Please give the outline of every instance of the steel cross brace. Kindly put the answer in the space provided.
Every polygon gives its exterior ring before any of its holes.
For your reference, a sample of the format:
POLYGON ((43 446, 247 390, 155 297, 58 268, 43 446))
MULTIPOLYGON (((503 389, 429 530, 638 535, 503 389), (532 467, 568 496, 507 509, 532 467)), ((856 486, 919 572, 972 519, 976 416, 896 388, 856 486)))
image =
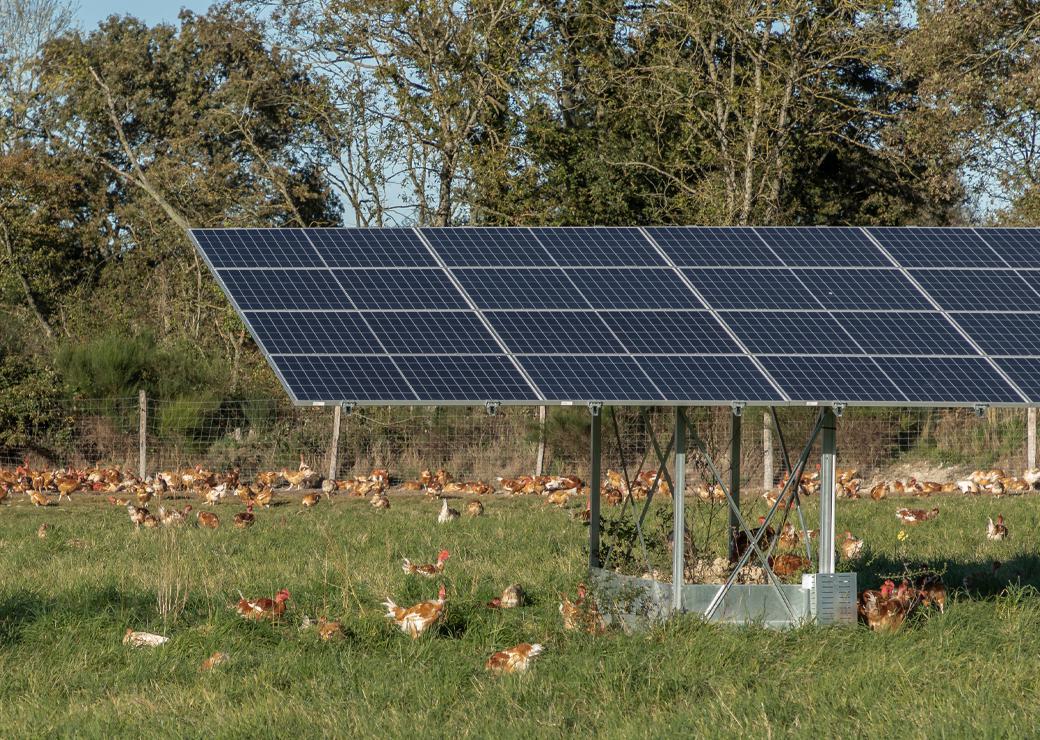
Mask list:
POLYGON ((790 475, 780 495, 771 507, 759 529, 753 534, 735 504, 718 470, 699 437, 693 434, 695 442, 715 476, 741 529, 749 538, 749 546, 736 564, 725 583, 716 594, 705 612, 706 621, 711 619, 738 576, 739 572, 748 561, 753 553, 758 555, 768 579, 793 619, 797 618, 777 578, 770 568, 767 557, 763 554, 758 544, 776 511, 794 485, 795 490, 816 438, 819 434, 823 424, 824 415, 821 413, 795 467, 795 474, 790 475))
MULTIPOLYGON (((796 485, 793 489, 792 499, 794 503, 803 535, 807 558, 810 562, 813 560, 811 546, 811 539, 805 523, 805 519, 800 499, 799 485, 796 485)), ((785 469, 789 478, 793 475, 790 459, 785 440, 775 407, 770 407, 773 424, 777 434, 785 469)), ((799 483, 801 474, 799 472, 799 483)))

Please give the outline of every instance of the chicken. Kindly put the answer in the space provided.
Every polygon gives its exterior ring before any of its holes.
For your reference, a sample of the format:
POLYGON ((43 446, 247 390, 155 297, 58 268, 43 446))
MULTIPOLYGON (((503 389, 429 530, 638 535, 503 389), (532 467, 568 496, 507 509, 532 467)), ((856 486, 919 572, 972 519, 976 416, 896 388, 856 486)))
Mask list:
POLYGON ((429 578, 433 578, 443 572, 446 563, 450 556, 450 552, 446 549, 440 551, 435 564, 413 564, 408 558, 404 558, 402 568, 405 574, 410 574, 421 575, 429 578))
POLYGON ((315 506, 320 502, 321 498, 320 494, 314 493, 303 495, 301 502, 304 508, 311 508, 315 506))
POLYGON ((988 518, 987 529, 987 539, 995 541, 999 541, 1007 539, 1008 535, 1008 529, 1004 522, 1002 514, 999 514, 995 524, 992 518, 988 518))
POLYGON ((963 479, 956 482, 957 486, 962 493, 969 494, 976 494, 980 493, 980 488, 977 482, 971 479, 963 479))
POLYGON ((888 493, 888 486, 886 482, 881 482, 871 488, 870 493, 871 500, 880 501, 887 497, 888 493))
POLYGON ((779 539, 779 544, 782 548, 795 549, 801 544, 801 533, 794 527, 792 523, 788 522, 782 527, 779 539))
POLYGON ((939 512, 939 508, 937 507, 929 511, 916 509, 901 508, 897 510, 896 517, 907 524, 917 524, 935 518, 939 512))
POLYGON ((129 645, 133 647, 156 647, 168 642, 169 638, 164 636, 145 632, 135 631, 127 627, 123 640, 123 645, 129 645))
POLYGON ((810 567, 810 562, 806 557, 799 555, 790 553, 779 555, 772 558, 771 567, 775 575, 782 578, 792 576, 800 572, 807 571, 810 567))
POLYGON ((253 504, 251 503, 247 505, 245 512, 240 512, 235 515, 233 521, 234 528, 244 529, 252 526, 255 522, 255 516, 253 513, 253 504))
POLYGON ((127 502, 126 507, 131 522, 138 530, 152 516, 147 508, 135 506, 134 504, 127 502))
POLYGON ((459 519, 460 515, 458 511, 448 506, 448 501, 445 497, 442 501, 442 507, 437 519, 438 523, 442 524, 459 519))
POLYGON ((225 653, 218 651, 215 652, 200 665, 200 671, 208 671, 219 665, 223 664, 229 660, 229 656, 225 653))
POLYGON ((212 529, 218 528, 220 524, 219 519, 215 514, 205 511, 199 511, 197 514, 197 521, 199 526, 212 529))
POLYGON ((51 502, 45 494, 35 490, 27 490, 26 492, 34 506, 38 507, 41 506, 46 507, 51 505, 51 502))
POLYGON ((291 595, 289 591, 283 588, 276 593, 274 599, 264 598, 249 600, 240 594, 240 600, 234 608, 243 618, 255 620, 267 620, 276 621, 284 614, 286 607, 286 602, 290 599, 291 595))
POLYGON ((390 502, 387 496, 382 493, 375 493, 370 500, 370 503, 374 508, 388 510, 390 507, 390 502))
POLYGON ((47 523, 43 523, 38 527, 37 534, 38 538, 43 539, 47 538, 47 533, 51 526, 47 523))
POLYGON ((482 503, 477 500, 471 500, 466 507, 466 513, 470 516, 480 516, 484 514, 484 508, 482 503))
POLYGON ((606 629, 606 624, 599 612, 594 600, 588 598, 587 587, 581 582, 577 588, 577 597, 573 602, 565 594, 560 594, 561 600, 559 607, 560 612, 563 617, 564 628, 570 630, 579 630, 586 631, 592 634, 602 634, 606 629))
POLYGON ((498 674, 508 674, 526 671, 535 657, 541 654, 545 650, 541 644, 520 643, 514 647, 493 653, 486 663, 486 669, 498 674))
POLYGON ((865 591, 860 598, 859 612, 872 630, 877 631, 893 631, 897 629, 903 624, 909 610, 904 600, 896 596, 893 592, 894 584, 890 581, 886 581, 880 592, 874 591, 865 591))
POLYGON ((843 557, 848 560, 852 560, 858 558, 862 552, 864 543, 862 539, 855 538, 849 530, 844 531, 844 538, 839 546, 843 557))
POLYGON ((266 508, 270 508, 273 498, 273 492, 271 487, 265 487, 256 492, 254 499, 255 504, 266 508))
POLYGON ((399 607, 388 597, 383 604, 387 608, 386 618, 391 619, 402 632, 410 635, 413 639, 418 637, 430 627, 439 621, 443 615, 446 598, 445 586, 441 583, 437 599, 425 601, 408 608, 399 607))
POLYGON ((926 494, 937 493, 942 492, 943 488, 943 484, 938 482, 930 481, 925 481, 919 484, 921 491, 926 494))
POLYGON ((160 506, 158 511, 159 515, 158 519, 163 526, 177 526, 184 523, 187 519, 187 516, 193 507, 188 504, 184 509, 179 511, 175 509, 167 511, 164 507, 160 506))
POLYGON ((317 626, 318 634, 321 640, 328 641, 337 638, 341 638, 345 636, 340 622, 327 620, 324 616, 318 618, 317 626))
POLYGON ((939 577, 932 574, 920 576, 916 581, 915 586, 917 590, 918 597, 923 605, 928 606, 934 606, 939 609, 940 613, 944 613, 947 593, 946 588, 939 577))
POLYGON ((77 474, 72 474, 57 478, 55 482, 55 486, 58 492, 58 500, 60 501, 63 496, 71 502, 71 498, 70 494, 80 489, 83 479, 77 474))
POLYGON ((516 608, 523 605, 525 597, 524 589, 518 584, 511 584, 504 589, 501 595, 493 598, 487 605, 490 608, 499 608, 503 609, 516 608))

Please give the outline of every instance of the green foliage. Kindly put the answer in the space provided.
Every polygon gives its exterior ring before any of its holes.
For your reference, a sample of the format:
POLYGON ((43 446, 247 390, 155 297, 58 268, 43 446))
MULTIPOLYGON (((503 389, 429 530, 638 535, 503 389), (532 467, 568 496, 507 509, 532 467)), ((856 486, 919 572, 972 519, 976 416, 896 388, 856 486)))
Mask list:
POLYGON ((29 445, 58 445, 67 431, 67 422, 59 378, 54 371, 29 358, 0 351, 0 447, 8 449, 19 449, 29 445))

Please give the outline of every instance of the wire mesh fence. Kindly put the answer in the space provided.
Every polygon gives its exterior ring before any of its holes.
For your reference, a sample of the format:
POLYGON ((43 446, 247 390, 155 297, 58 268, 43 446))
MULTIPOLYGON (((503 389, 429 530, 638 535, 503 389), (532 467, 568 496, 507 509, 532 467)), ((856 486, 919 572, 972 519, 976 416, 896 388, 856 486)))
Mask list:
MULTIPOLYGON (((212 469, 240 468, 243 475, 299 465, 301 455, 314 468, 325 473, 335 451, 340 475, 361 474, 378 466, 400 479, 412 479, 423 469, 445 468, 458 478, 489 480, 536 472, 541 457, 541 472, 589 475, 589 410, 577 407, 549 407, 541 422, 538 408, 507 407, 490 416, 481 408, 447 407, 366 407, 342 416, 338 444, 333 451, 333 411, 331 407, 300 408, 280 399, 254 399, 218 402, 129 398, 79 399, 67 403, 59 424, 29 435, 29 442, 20 448, 0 451, 0 464, 11 465, 29 456, 36 462, 63 468, 109 464, 137 470, 144 454, 146 472, 200 466, 212 469)), ((838 422, 839 466, 857 468, 864 477, 878 476, 894 466, 908 465, 929 471, 946 468, 999 466, 1017 470, 1027 467, 1027 411, 1020 409, 990 409, 981 417, 969 409, 848 408, 838 422)), ((768 470, 774 483, 783 473, 783 444, 794 461, 810 433, 819 410, 811 408, 777 408, 778 433, 767 409, 746 409, 741 424, 741 472, 744 487, 762 490, 768 470)), ((674 423, 674 409, 605 408, 603 426, 603 467, 631 471, 658 466, 654 440, 665 453, 674 423)), ((733 428, 730 408, 690 408, 686 413, 696 437, 721 470, 728 470, 733 428)), ((688 464, 692 477, 709 481, 711 476, 703 457, 691 453, 688 464)), ((810 470, 819 459, 818 442, 810 457, 810 470)))

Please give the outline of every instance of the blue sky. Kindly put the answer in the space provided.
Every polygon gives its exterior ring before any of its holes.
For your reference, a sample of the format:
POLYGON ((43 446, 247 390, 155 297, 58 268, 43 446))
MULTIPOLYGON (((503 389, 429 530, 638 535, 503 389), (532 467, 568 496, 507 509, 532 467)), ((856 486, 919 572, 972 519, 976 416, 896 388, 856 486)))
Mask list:
POLYGON ((196 12, 204 12, 213 0, 152 0, 148 2, 134 2, 130 0, 79 0, 77 18, 84 31, 90 31, 100 21, 112 14, 125 15, 132 15, 152 24, 162 21, 175 21, 181 8, 187 8, 196 12))

